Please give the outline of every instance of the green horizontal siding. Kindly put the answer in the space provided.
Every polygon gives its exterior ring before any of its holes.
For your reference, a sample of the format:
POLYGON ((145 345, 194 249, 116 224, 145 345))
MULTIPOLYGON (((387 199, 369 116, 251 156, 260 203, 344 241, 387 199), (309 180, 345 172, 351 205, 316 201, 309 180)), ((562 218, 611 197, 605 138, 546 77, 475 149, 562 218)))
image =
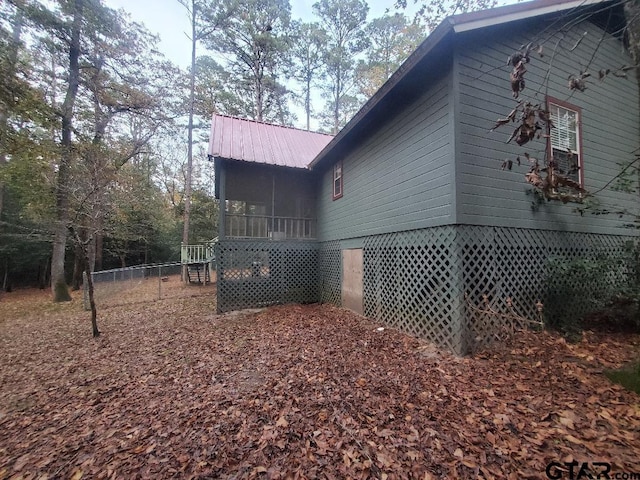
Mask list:
POLYGON ((452 223, 453 210, 451 121, 450 110, 451 74, 447 73, 439 77, 430 88, 426 86, 425 91, 398 114, 393 115, 370 132, 367 138, 343 159, 344 179, 344 196, 334 201, 332 197, 332 166, 322 174, 318 202, 318 228, 320 241, 328 241, 422 228, 452 223))
MULTIPOLYGON (((460 35, 455 58, 459 89, 459 114, 456 119, 457 145, 456 166, 457 186, 457 223, 583 232, 629 234, 629 230, 621 225, 625 222, 614 215, 581 217, 575 210, 576 204, 545 203, 536 210, 532 209, 533 196, 526 194, 530 188, 523 176, 530 169, 523 152, 543 160, 546 141, 542 138, 521 146, 505 143, 516 126, 514 122, 489 133, 497 118, 505 117, 516 103, 511 94, 506 58, 522 45, 535 40, 546 25, 530 23, 526 29, 520 24, 497 29, 460 35), (522 161, 521 167, 514 164, 513 171, 502 171, 500 167, 505 158, 515 160, 518 155, 522 161)), ((526 87, 520 97, 536 103, 545 102, 545 93, 582 108, 583 155, 585 186, 589 191, 599 190, 620 171, 620 163, 631 160, 639 139, 638 85, 633 71, 627 79, 610 76, 601 82, 596 77, 600 68, 618 68, 632 63, 619 40, 607 35, 601 43, 603 31, 589 22, 582 22, 567 32, 559 43, 557 33, 544 41, 545 57, 533 53, 525 75, 526 87), (591 75, 586 92, 570 92, 566 78, 583 70, 588 64, 591 75), (549 71, 548 93, 544 81, 549 71)), ((603 205, 612 208, 627 208, 638 212, 637 196, 607 189, 597 195, 603 205)))

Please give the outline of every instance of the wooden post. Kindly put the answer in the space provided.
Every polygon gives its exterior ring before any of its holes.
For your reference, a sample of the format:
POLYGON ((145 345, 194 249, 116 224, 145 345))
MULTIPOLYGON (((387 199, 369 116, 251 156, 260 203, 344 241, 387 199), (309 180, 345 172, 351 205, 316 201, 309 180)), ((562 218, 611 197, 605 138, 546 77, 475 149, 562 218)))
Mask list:
POLYGON ((88 312, 91 308, 89 298, 89 288, 86 270, 82 272, 83 282, 83 298, 84 310, 88 312))
POLYGON ((219 203, 220 201, 219 209, 220 217, 219 226, 219 230, 218 234, 221 241, 225 238, 226 211, 226 174, 223 162, 220 162, 220 175, 219 186, 220 190, 219 195, 219 203))
POLYGON ((272 173, 272 199, 271 197, 272 203, 271 215, 272 219, 271 224, 271 228, 272 232, 276 231, 275 224, 275 175, 276 174, 272 173))
POLYGON ((184 242, 181 242, 181 264, 182 262, 181 271, 181 281, 186 283, 187 281, 187 272, 189 259, 188 258, 188 246, 185 246, 184 242))

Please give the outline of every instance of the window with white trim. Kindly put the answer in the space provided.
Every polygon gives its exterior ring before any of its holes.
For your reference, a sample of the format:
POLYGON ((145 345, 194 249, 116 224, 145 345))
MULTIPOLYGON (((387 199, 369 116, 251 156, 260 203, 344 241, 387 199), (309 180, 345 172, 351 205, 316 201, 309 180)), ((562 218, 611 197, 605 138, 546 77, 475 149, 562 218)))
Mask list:
POLYGON ((550 116, 553 126, 550 130, 550 152, 556 164, 556 167, 560 174, 578 183, 583 187, 583 179, 581 150, 581 113, 579 108, 564 103, 560 104, 555 103, 550 99, 548 104, 550 116))
POLYGON ((338 161, 333 167, 333 199, 335 200, 343 196, 343 168, 342 161, 338 161))

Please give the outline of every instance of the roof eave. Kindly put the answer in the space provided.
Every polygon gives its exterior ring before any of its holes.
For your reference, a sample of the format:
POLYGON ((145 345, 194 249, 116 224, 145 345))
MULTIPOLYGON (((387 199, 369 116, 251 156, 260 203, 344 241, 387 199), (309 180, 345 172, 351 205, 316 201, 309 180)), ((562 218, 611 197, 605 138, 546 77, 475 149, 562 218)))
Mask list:
POLYGON ((364 105, 358 112, 345 126, 308 165, 309 169, 319 166, 337 145, 341 143, 362 120, 369 115, 382 100, 393 91, 397 84, 410 75, 417 65, 438 46, 449 33, 454 34, 543 15, 611 1, 612 0, 574 0, 570 1, 562 0, 538 0, 531 2, 527 2, 474 12, 451 16, 444 19, 438 26, 387 81, 364 105))
POLYGON ((559 11, 571 10, 599 3, 606 3, 607 0, 575 0, 568 2, 565 0, 538 0, 536 8, 531 8, 531 2, 520 3, 483 11, 457 15, 450 18, 455 32, 459 33, 520 20, 558 12, 559 11))
POLYGON ((401 66, 364 105, 312 161, 308 166, 311 169, 319 165, 330 151, 348 135, 352 129, 378 105, 382 99, 386 97, 402 79, 406 77, 420 61, 424 58, 436 47, 447 34, 453 30, 453 25, 449 17, 441 23, 407 59, 401 66))

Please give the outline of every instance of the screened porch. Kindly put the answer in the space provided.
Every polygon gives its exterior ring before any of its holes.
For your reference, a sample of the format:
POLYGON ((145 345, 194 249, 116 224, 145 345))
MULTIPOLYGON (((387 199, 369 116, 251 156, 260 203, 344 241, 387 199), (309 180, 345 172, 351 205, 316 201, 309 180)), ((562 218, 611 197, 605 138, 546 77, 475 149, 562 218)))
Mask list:
POLYGON ((317 236, 315 197, 315 183, 309 172, 302 169, 284 168, 245 162, 232 162, 226 161, 221 171, 224 173, 219 180, 221 184, 221 205, 225 207, 221 215, 221 237, 244 239, 293 240, 314 240, 317 236))
POLYGON ((227 237, 236 238, 266 238, 274 240, 297 239, 316 239, 316 221, 314 218, 294 217, 290 217, 267 215, 236 213, 227 212, 225 217, 227 237))

